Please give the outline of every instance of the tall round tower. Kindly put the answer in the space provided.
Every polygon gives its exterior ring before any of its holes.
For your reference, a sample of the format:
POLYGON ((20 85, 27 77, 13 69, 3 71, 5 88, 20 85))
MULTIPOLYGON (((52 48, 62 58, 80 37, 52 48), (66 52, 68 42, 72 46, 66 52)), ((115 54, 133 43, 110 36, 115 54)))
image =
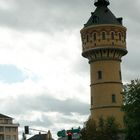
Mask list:
POLYGON ((90 84, 91 92, 91 118, 92 116, 96 122, 101 116, 105 118, 109 117, 110 116, 114 116, 117 122, 123 127, 123 113, 121 110, 122 100, 123 102, 122 95, 122 86, 121 67, 120 65, 122 56, 126 55, 127 54, 126 45, 126 29, 122 24, 122 18, 116 18, 113 13, 109 10, 108 5, 110 4, 108 0, 95 0, 94 6, 95 5, 96 6, 96 10, 95 11, 91 13, 91 17, 90 18, 84 26, 85 27, 81 30, 82 48, 83 51, 81 55, 89 60, 90 68, 90 72, 91 86, 90 84))

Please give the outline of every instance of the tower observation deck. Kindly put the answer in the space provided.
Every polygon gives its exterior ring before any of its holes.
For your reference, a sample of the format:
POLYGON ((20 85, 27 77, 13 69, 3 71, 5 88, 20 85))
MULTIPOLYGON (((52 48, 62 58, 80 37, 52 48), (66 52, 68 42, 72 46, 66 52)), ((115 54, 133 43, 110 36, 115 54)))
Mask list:
POLYGON ((122 96, 122 86, 121 65, 122 57, 127 54, 126 45, 126 29, 123 25, 122 18, 116 18, 115 16, 108 7, 110 3, 108 0, 95 0, 94 4, 96 7, 95 11, 91 13, 91 16, 80 32, 81 32, 82 48, 82 56, 88 59, 89 60, 90 68, 90 77, 91 85, 90 83, 91 99, 91 117, 93 117, 95 121, 99 119, 98 118, 102 116, 106 118, 110 116, 114 116, 116 120, 123 128, 123 113, 121 110, 121 106, 123 101, 122 96))

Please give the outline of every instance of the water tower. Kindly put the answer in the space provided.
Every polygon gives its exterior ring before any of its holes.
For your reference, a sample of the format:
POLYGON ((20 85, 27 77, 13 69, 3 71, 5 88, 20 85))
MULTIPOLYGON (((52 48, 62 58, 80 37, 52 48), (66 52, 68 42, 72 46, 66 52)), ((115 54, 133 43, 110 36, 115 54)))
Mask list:
POLYGON ((90 68, 90 77, 91 85, 90 83, 91 99, 91 116, 95 121, 102 117, 106 118, 110 116, 114 116, 117 122, 123 127, 123 113, 121 110, 121 106, 123 101, 122 96, 122 86, 121 65, 122 57, 127 54, 126 45, 126 29, 123 25, 122 20, 122 18, 116 18, 114 14, 112 13, 108 7, 110 3, 108 0, 95 0, 94 4, 96 7, 95 11, 91 13, 91 16, 81 31, 82 47, 82 56, 88 59, 89 60, 90 68))

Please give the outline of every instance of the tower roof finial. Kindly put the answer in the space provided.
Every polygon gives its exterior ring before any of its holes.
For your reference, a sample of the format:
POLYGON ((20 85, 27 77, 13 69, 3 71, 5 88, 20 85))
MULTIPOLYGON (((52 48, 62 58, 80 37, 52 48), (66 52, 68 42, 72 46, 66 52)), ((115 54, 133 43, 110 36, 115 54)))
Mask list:
POLYGON ((95 0, 94 4, 96 7, 101 6, 108 6, 110 4, 109 0, 95 0))

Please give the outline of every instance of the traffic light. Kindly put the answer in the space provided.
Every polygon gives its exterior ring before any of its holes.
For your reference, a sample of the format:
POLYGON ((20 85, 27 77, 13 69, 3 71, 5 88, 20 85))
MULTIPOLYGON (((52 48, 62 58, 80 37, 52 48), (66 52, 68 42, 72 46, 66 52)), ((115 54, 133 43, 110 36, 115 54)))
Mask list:
POLYGON ((67 132, 68 140, 72 140, 72 133, 71 132, 67 132))
POLYGON ((25 134, 29 134, 29 126, 25 126, 24 128, 25 130, 25 134))

